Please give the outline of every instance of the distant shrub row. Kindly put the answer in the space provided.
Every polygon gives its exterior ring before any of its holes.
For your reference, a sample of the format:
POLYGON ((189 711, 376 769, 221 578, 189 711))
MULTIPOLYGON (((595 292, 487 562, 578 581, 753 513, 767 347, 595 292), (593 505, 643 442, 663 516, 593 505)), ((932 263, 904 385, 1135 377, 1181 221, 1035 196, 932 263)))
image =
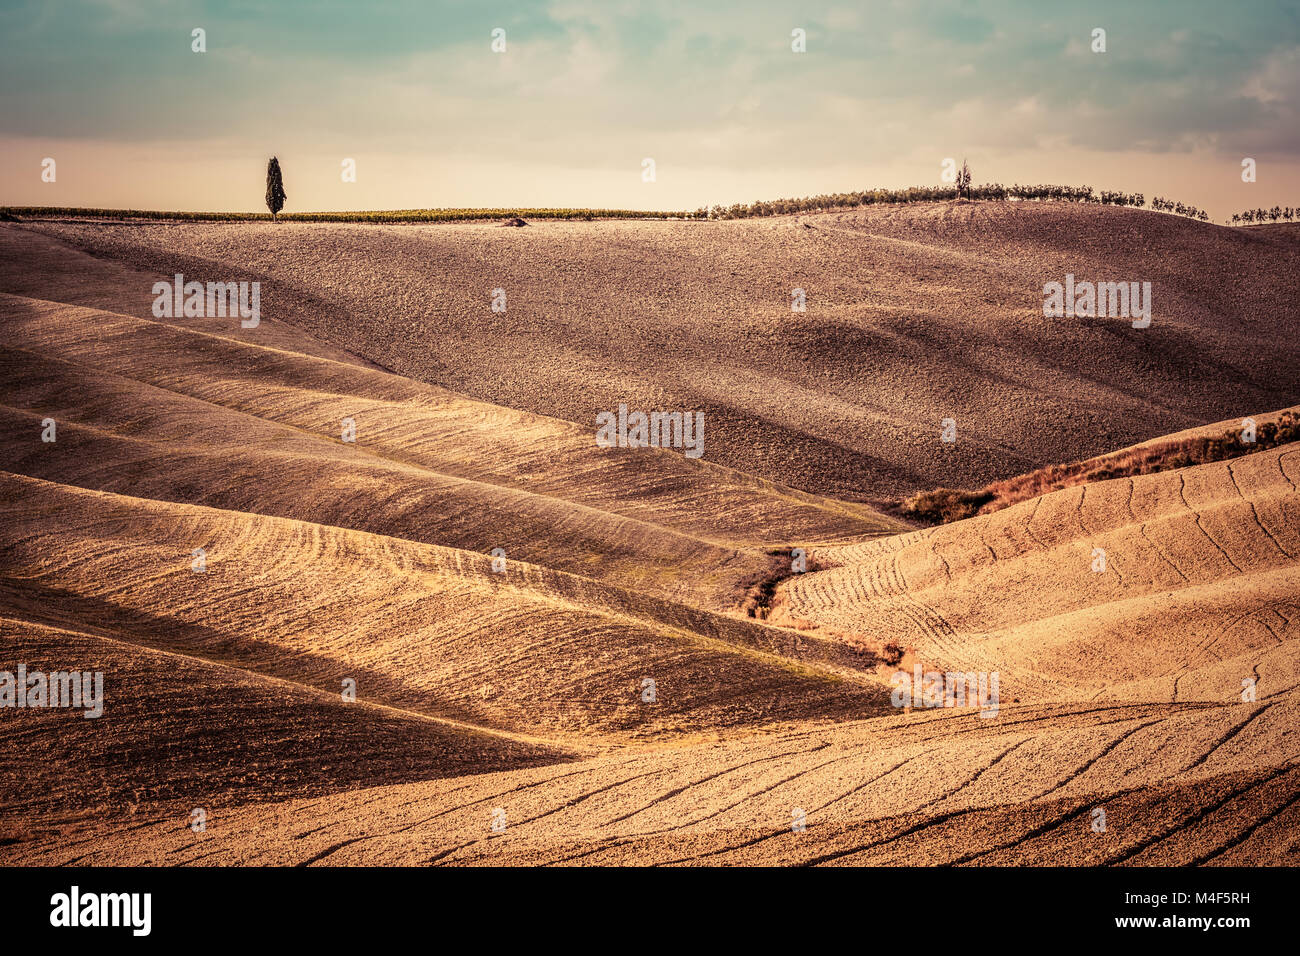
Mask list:
POLYGON ((1152 202, 1152 208, 1157 211, 1169 212, 1204 221, 1209 221, 1209 214, 1196 207, 1156 197, 1152 202))
POLYGON ((1055 465, 1002 481, 992 483, 977 491, 941 488, 916 494, 902 502, 902 514, 935 525, 994 511, 1062 488, 1115 478, 1147 474, 1234 458, 1300 440, 1300 416, 1286 410, 1275 421, 1258 425, 1254 442, 1244 442, 1237 430, 1213 437, 1196 437, 1152 444, 1065 465, 1055 465))
POLYGON ((1245 223, 1260 223, 1268 221, 1276 222, 1280 219, 1289 222, 1294 221, 1300 210, 1292 207, 1283 207, 1275 206, 1268 210, 1262 209, 1249 210, 1233 215, 1230 220, 1232 224, 1245 223))
MULTIPOLYGON (((898 189, 879 189, 700 208, 694 212, 668 211, 580 209, 421 209, 386 211, 297 213, 280 214, 280 220, 314 222, 436 222, 498 219, 502 218, 591 220, 598 219, 666 218, 689 219, 732 219, 762 217, 872 205, 948 201, 960 198, 956 184, 898 189)), ((974 200, 1025 200, 1087 202, 1140 207, 1145 205, 1144 195, 1102 190, 1098 195, 1091 186, 1029 185, 993 183, 963 188, 962 197, 974 200)), ((271 220, 270 213, 182 212, 51 207, 5 207, 5 211, 17 216, 61 216, 95 218, 130 218, 193 221, 244 221, 271 220)), ((1177 205, 1178 210, 1190 208, 1177 205)))
MULTIPOLYGON (((700 208, 693 212, 614 209, 535 208, 518 209, 416 209, 383 211, 282 213, 278 219, 290 221, 379 223, 471 221, 515 218, 569 220, 622 219, 738 219, 815 212, 875 205, 957 200, 959 190, 954 184, 900 189, 878 189, 700 208)), ((990 183, 966 188, 963 196, 975 200, 1063 201, 1141 207, 1146 205, 1144 194, 1105 190, 1096 193, 1091 186, 1030 185, 990 183)), ((0 219, 25 216, 50 217, 150 219, 192 221, 270 221, 270 213, 189 212, 71 207, 15 206, 0 208, 0 219)), ((1271 210, 1257 209, 1233 215, 1230 224, 1293 221, 1300 210, 1275 206, 1271 210)), ((1151 209, 1209 222, 1208 213, 1196 207, 1158 197, 1151 201, 1151 209)))
MULTIPOLYGON (((869 205, 956 200, 959 190, 954 184, 900 189, 880 189, 820 195, 805 198, 776 200, 726 206, 703 207, 695 211, 694 218, 733 219, 820 211, 869 205)), ((1028 200, 1088 202, 1142 207, 1146 198, 1140 193, 1131 194, 1109 191, 1095 192, 1091 186, 1031 185, 991 183, 968 187, 962 191, 965 197, 975 200, 1028 200)))

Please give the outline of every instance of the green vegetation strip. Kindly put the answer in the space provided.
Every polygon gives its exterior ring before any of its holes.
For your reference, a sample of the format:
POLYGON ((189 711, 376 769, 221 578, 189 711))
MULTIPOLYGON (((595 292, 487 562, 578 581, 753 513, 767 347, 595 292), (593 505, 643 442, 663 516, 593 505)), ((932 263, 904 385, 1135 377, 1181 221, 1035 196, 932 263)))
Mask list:
MULTIPOLYGON (((305 222, 445 222, 520 218, 525 219, 591 220, 602 219, 679 219, 706 220, 751 218, 856 208, 868 205, 950 201, 960 199, 979 201, 1058 201, 1141 207, 1147 205, 1144 195, 1102 190, 1099 194, 1090 186, 1031 185, 990 183, 959 189, 954 185, 877 189, 794 198, 702 207, 692 212, 614 209, 532 208, 518 209, 420 209, 376 211, 281 213, 278 219, 305 222)), ((0 219, 15 217, 52 217, 202 221, 271 221, 270 213, 183 212, 73 207, 11 206, 0 208, 0 219)), ((1208 221, 1204 210, 1156 197, 1150 205, 1153 209, 1208 221)))
MULTIPOLYGON (((523 209, 425 209, 343 212, 281 213, 278 220, 309 222, 436 222, 503 219, 516 217, 527 219, 566 219, 693 218, 692 213, 636 210, 556 209, 527 208, 523 209)), ((0 208, 0 212, 17 217, 51 217, 201 221, 271 221, 270 213, 250 212, 193 212, 75 207, 9 206, 0 208)))

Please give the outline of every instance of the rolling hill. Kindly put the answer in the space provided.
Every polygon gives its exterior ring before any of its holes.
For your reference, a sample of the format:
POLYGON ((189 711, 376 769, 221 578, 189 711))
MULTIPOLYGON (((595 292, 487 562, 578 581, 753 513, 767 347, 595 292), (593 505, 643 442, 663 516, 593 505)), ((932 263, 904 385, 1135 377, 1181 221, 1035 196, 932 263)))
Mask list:
MULTIPOLYGON (((24 227, 139 271, 109 308, 148 317, 152 279, 177 273, 202 281, 261 280, 264 313, 401 375, 486 401, 592 427, 596 414, 627 402, 634 408, 704 411, 708 425, 704 459, 809 492, 860 501, 882 500, 929 487, 970 487, 1239 414, 1300 403, 1295 327, 1300 315, 1285 278, 1300 270, 1300 231, 1292 228, 1231 229, 1141 210, 1070 203, 915 203, 804 216, 717 222, 538 222, 523 230, 484 224, 376 226, 354 224, 34 223, 24 227), (1154 307, 1151 327, 1138 330, 1122 319, 1044 319, 1043 287, 1070 274, 1091 281, 1151 282, 1154 307), (958 441, 938 441, 944 418, 955 420, 958 441), (507 312, 491 311, 493 289, 505 290, 507 312), (806 312, 792 312, 792 291, 805 290, 806 312)), ((2 286, 7 291, 68 302, 80 300, 42 291, 49 284, 39 270, 2 286)), ((266 342, 254 329, 230 333, 266 342)))
POLYGON ((545 222, 523 231, 483 226, 44 222, 0 225, 0 669, 102 671, 104 716, 60 709, 0 709, 0 864, 971 864, 1295 864, 1300 858, 1300 656, 1300 450, 1286 444, 1242 458, 1069 487, 943 527, 911 528, 873 503, 940 484, 966 486, 1297 403, 1293 235, 1285 230, 1236 231, 1125 209, 977 202, 731 222, 545 222), (1066 273, 1155 283, 1155 321, 1144 331, 1114 319, 1043 320, 1041 285, 1066 273), (178 271, 196 279, 264 281, 263 322, 153 317, 151 283, 178 271), (706 412, 705 454, 597 446, 594 415, 617 405, 706 412), (891 705, 897 673, 998 673, 996 712, 891 705), (939 442, 940 418, 956 417, 958 441, 939 442), (487 308, 495 287, 509 290, 506 314, 487 308), (808 312, 789 311, 794 286, 808 290, 808 312))

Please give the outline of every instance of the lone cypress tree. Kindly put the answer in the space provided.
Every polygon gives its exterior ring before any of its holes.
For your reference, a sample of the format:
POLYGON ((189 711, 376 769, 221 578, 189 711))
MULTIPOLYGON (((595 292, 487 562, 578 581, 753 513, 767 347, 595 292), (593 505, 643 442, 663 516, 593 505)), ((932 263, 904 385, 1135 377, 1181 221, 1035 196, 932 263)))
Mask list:
POLYGON ((279 211, 283 208, 286 197, 283 186, 280 166, 276 157, 272 157, 268 163, 266 193, 265 198, 268 208, 271 212, 274 220, 279 211))
POLYGON ((963 159, 963 163, 961 169, 958 173, 956 182, 958 198, 969 197, 971 184, 971 173, 965 159, 963 159))

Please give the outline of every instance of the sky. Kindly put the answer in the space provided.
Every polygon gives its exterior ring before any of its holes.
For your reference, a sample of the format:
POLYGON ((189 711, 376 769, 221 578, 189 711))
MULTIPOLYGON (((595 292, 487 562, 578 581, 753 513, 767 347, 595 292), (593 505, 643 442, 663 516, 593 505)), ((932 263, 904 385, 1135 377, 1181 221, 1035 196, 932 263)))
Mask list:
POLYGON ((286 211, 545 206, 671 210, 840 191, 939 183, 945 158, 968 159, 976 182, 1085 184, 1171 198, 1205 208, 1217 220, 1247 207, 1300 204, 1300 0, 1090 0, 862 0, 858 2, 584 2, 211 0, 0 0, 0 204, 227 211, 262 211, 267 158, 277 155, 285 172, 286 211), (1256 182, 1241 182, 1245 158, 1256 160, 1256 182), (206 52, 194 52, 193 30, 205 30, 206 52), (791 49, 796 28, 806 35, 806 53, 791 49), (1096 29, 1105 30, 1105 53, 1092 51, 1096 29), (41 179, 45 159, 54 159, 54 182, 41 179), (491 49, 496 29, 504 30, 505 52, 491 49), (346 159, 355 161, 355 183, 343 180, 346 159), (654 182, 642 176, 646 158, 654 160, 654 182))

